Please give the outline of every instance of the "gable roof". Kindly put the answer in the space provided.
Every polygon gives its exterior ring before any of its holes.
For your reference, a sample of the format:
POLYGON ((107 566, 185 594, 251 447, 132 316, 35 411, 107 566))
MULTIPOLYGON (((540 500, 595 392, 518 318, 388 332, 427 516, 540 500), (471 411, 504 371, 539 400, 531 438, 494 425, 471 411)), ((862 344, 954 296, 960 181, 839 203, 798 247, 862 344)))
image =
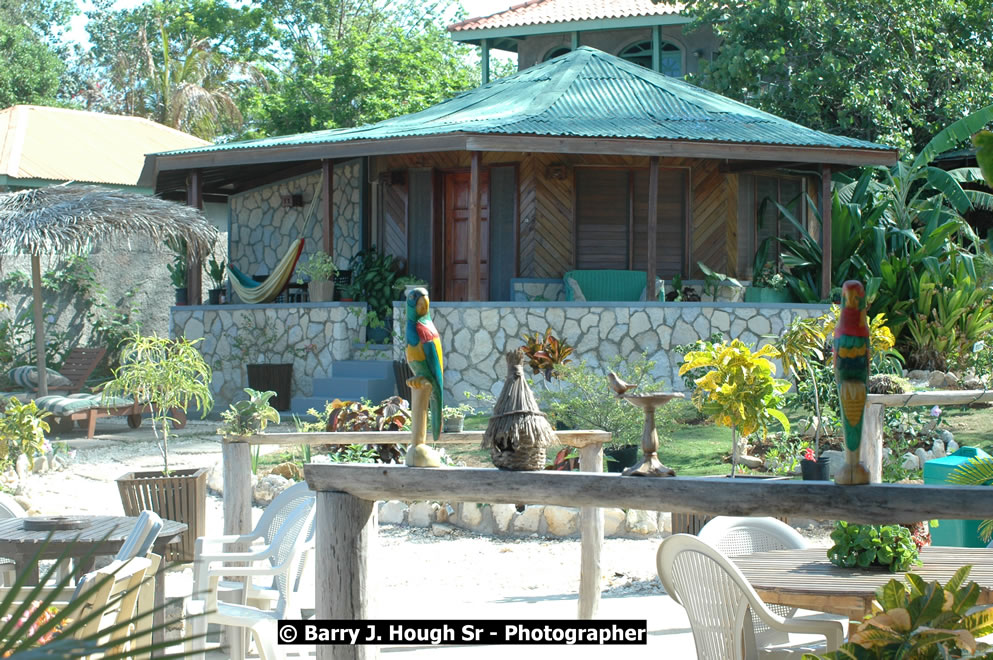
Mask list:
POLYGON ((682 2, 656 2, 652 0, 530 0, 488 16, 470 18, 450 25, 447 29, 453 33, 476 30, 559 24, 586 21, 643 17, 678 16, 686 6, 682 2))
POLYGON ((7 184, 17 185, 17 180, 30 180, 30 185, 40 185, 44 181, 61 182, 68 181, 133 186, 137 185, 146 153, 208 145, 206 141, 146 119, 32 105, 17 105, 0 111, 0 176, 7 176, 7 184))
MULTIPOLYGON (((183 150, 162 155, 169 156, 294 148, 320 158, 459 149, 560 151, 562 139, 542 148, 534 139, 524 148, 515 148, 521 135, 560 138, 595 138, 643 141, 645 153, 679 156, 659 143, 776 145, 873 153, 867 157, 882 164, 895 162, 895 151, 890 147, 816 131, 589 47, 579 49, 462 94, 424 110, 364 126, 229 143, 183 150), (419 149, 398 145, 410 138, 444 137, 454 138, 448 142, 437 139, 419 149), (489 142, 478 139, 469 144, 467 137, 494 136, 489 142), (308 145, 318 145, 321 149, 307 149, 308 145)), ((819 162, 856 164, 840 156, 819 162)), ((611 153, 609 144, 597 143, 598 152, 611 153)), ((735 158, 730 154, 699 157, 735 158)), ((709 152, 724 154, 723 150, 710 148, 709 152)), ((234 165, 236 157, 224 160, 234 165)))

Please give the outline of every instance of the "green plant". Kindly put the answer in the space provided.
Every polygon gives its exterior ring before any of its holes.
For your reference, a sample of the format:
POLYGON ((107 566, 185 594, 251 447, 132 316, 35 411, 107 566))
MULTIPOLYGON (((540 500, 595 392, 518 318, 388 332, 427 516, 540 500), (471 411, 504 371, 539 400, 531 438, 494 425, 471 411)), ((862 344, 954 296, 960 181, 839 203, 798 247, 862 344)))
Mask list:
POLYGON ((876 590, 876 598, 870 615, 852 631, 848 642, 836 651, 823 657, 830 660, 854 659, 859 660, 929 660, 989 657, 990 645, 977 640, 993 632, 993 608, 975 609, 981 590, 974 581, 964 585, 972 566, 961 566, 944 586, 936 581, 928 583, 914 573, 905 574, 906 584, 895 578, 876 590))
POLYGON ((173 262, 167 265, 171 281, 175 289, 182 289, 187 287, 187 278, 188 250, 186 242, 181 240, 172 240, 167 242, 168 247, 173 251, 174 255, 173 262))
POLYGON ((773 345, 767 345, 754 352, 740 340, 735 339, 728 343, 712 344, 699 351, 693 351, 685 355, 684 362, 679 371, 681 375, 693 369, 706 369, 706 373, 696 380, 692 400, 699 410, 718 424, 732 429, 732 476, 737 469, 738 440, 760 430, 764 437, 772 421, 778 421, 788 434, 790 428, 788 419, 780 410, 784 402, 784 394, 791 388, 788 382, 774 377, 775 366, 770 360, 781 357, 779 352, 773 345))
MULTIPOLYGON (((331 281, 338 272, 338 269, 333 262, 333 258, 323 251, 319 251, 312 254, 307 261, 298 265, 296 270, 299 275, 308 277, 312 281, 331 281)), ((304 282, 300 276, 296 281, 301 284, 304 282)))
POLYGON ((705 276, 703 291, 704 295, 710 295, 712 300, 717 300, 721 286, 731 286, 740 288, 743 286, 737 279, 713 270, 701 262, 698 262, 698 266, 705 276))
POLYGON ((415 276, 407 275, 408 276, 397 277, 393 284, 394 296, 394 300, 399 301, 404 300, 405 290, 407 287, 416 286, 427 286, 428 283, 424 280, 415 276))
POLYGON ((103 391, 105 397, 132 397, 137 401, 150 404, 152 425, 158 447, 163 458, 165 475, 169 473, 168 456, 168 438, 173 409, 187 410, 193 403, 205 418, 213 403, 210 387, 212 372, 195 346, 200 340, 190 341, 182 337, 175 339, 154 335, 144 336, 136 333, 125 342, 122 352, 122 364, 115 372, 115 378, 107 383, 103 391))
MULTIPOLYGON (((814 368, 814 361, 823 364, 825 356, 824 351, 828 336, 822 319, 794 317, 781 334, 775 344, 780 356, 785 374, 793 377, 794 381, 798 383, 802 372, 810 375, 814 405, 814 413, 819 421, 821 417, 820 392, 814 368)), ((816 423, 814 435, 814 451, 815 457, 820 455, 819 447, 821 424, 816 423)))
MULTIPOLYGON (((797 472, 805 449, 805 442, 800 438, 785 433, 771 435, 771 446, 765 453, 765 465, 773 473, 779 475, 790 475, 797 472)), ((813 450, 807 449, 813 456, 813 450)))
POLYGON ((838 521, 830 536, 834 544, 827 552, 828 559, 835 565, 851 568, 867 568, 871 565, 885 566, 892 572, 904 572, 914 565, 920 563, 917 548, 908 529, 899 525, 887 525, 883 526, 851 523, 844 521, 838 521))
POLYGON ((30 458, 42 453, 42 449, 45 442, 45 435, 50 429, 45 419, 51 415, 47 412, 39 409, 34 401, 22 403, 15 397, 11 397, 3 405, 0 415, 0 467, 11 465, 19 455, 24 454, 30 458))
POLYGON ((266 363, 274 357, 278 357, 288 353, 298 359, 305 357, 308 352, 317 352, 314 343, 302 346, 290 345, 288 337, 283 326, 276 327, 260 321, 253 312, 246 312, 237 324, 237 332, 230 342, 231 350, 227 357, 220 360, 236 365, 266 363))
POLYGON ((350 282, 350 283, 342 285, 340 295, 344 299, 356 300, 359 295, 360 297, 362 289, 360 285, 355 282, 350 282))
POLYGON ((229 408, 220 414, 223 422, 217 433, 225 436, 247 436, 262 433, 270 422, 276 424, 280 423, 280 414, 269 402, 271 398, 275 396, 275 392, 271 391, 260 392, 249 388, 244 388, 244 392, 248 395, 248 399, 236 401, 230 404, 229 408))
POLYGON ((250 467, 252 475, 257 475, 259 469, 260 463, 261 445, 255 445, 252 449, 250 461, 252 462, 250 467))
POLYGON ((533 336, 526 333, 522 336, 525 342, 523 348, 525 355, 528 359, 528 366, 532 369, 534 374, 542 374, 546 381, 551 381, 553 377, 559 377, 557 368, 572 361, 569 357, 573 352, 573 348, 566 341, 553 336, 549 327, 543 335, 536 330, 533 336))
MULTIPOLYGON (((711 345, 723 342, 725 338, 722 332, 718 331, 713 333, 707 340, 699 339, 691 343, 674 346, 673 350, 676 354, 684 356, 690 352, 703 350, 711 345)), ((681 374, 684 384, 686 390, 691 392, 696 388, 695 380, 703 376, 706 371, 705 367, 691 370, 681 374)))
POLYGON ((211 256, 207 265, 207 272, 209 277, 213 284, 213 289, 219 289, 223 287, 224 281, 226 274, 226 262, 222 259, 218 260, 211 256))
MULTIPOLYGON (((301 422, 298 427, 301 432, 382 431, 398 431, 409 429, 411 420, 408 402, 395 395, 376 404, 366 399, 358 401, 342 401, 337 399, 327 402, 323 411, 308 409, 307 413, 316 419, 312 422, 301 422)), ((382 463, 402 462, 402 454, 396 443, 385 443, 374 446, 382 463)), ((343 450, 341 445, 322 445, 321 450, 334 454, 343 450)))
POLYGON ((359 287, 358 299, 362 300, 368 303, 371 313, 384 323, 392 317, 392 302, 394 298, 393 286, 397 276, 396 272, 397 266, 392 255, 384 255, 373 246, 356 254, 351 263, 352 275, 352 283, 359 287))
POLYGON ((463 403, 453 407, 443 407, 442 414, 443 419, 448 419, 463 418, 475 414, 475 409, 467 403, 463 403))
POLYGON ((377 450, 374 446, 367 445, 351 444, 353 445, 340 446, 338 451, 331 453, 329 456, 330 461, 334 463, 376 463, 379 459, 379 454, 377 450))
MULTIPOLYGON (((609 446, 620 446, 640 443, 644 420, 643 416, 630 404, 616 397, 608 387, 604 374, 608 371, 614 371, 625 381, 638 384, 639 391, 646 392, 664 391, 664 383, 651 376, 656 364, 643 354, 636 359, 627 362, 620 356, 616 356, 607 364, 595 369, 587 365, 585 361, 561 366, 559 380, 561 388, 536 391, 541 403, 541 407, 554 423, 559 423, 568 428, 589 429, 600 429, 612 433, 609 446)), ((661 444, 665 443, 671 436, 675 423, 667 406, 662 406, 656 412, 656 426, 661 444)))

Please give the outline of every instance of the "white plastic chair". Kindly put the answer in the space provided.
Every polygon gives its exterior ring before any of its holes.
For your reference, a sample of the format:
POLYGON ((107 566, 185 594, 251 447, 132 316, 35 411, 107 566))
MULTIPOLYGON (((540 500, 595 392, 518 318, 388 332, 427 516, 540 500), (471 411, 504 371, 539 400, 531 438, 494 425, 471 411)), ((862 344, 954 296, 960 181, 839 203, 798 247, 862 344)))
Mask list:
POLYGON ((134 527, 126 538, 115 559, 120 560, 126 560, 134 557, 147 555, 163 526, 163 521, 159 515, 149 510, 143 510, 139 515, 134 527))
POLYGON ((844 625, 837 621, 783 618, 770 611, 741 573, 724 555, 694 535, 678 534, 663 540, 657 555, 658 572, 666 592, 685 608, 689 619, 699 660, 750 660, 754 658, 801 657, 803 653, 826 653, 837 649, 844 640, 844 625), (826 645, 806 645, 758 647, 751 622, 756 617, 773 630, 788 633, 817 635, 825 637, 826 645))
MULTIPOLYGON (((195 543, 193 596, 199 599, 207 587, 207 572, 211 562, 232 561, 232 552, 224 549, 225 544, 236 544, 253 547, 246 551, 237 553, 241 561, 261 561, 269 557, 269 548, 277 532, 290 514, 301 504, 315 505, 316 498, 305 482, 299 482, 281 492, 265 509, 254 529, 248 533, 240 535, 200 536, 195 543)), ((221 600, 246 603, 259 608, 268 608, 278 597, 274 582, 258 584, 250 582, 243 598, 241 592, 245 585, 238 581, 222 580, 217 584, 221 600)))
MULTIPOLYGON (((314 545, 313 522, 316 511, 312 503, 304 502, 290 513, 278 530, 265 558, 272 567, 222 565, 206 569, 208 584, 206 593, 187 602, 186 613, 194 638, 187 642, 187 656, 200 660, 204 658, 204 635, 209 623, 249 629, 255 639, 260 660, 275 660, 285 657, 277 644, 276 627, 278 619, 301 619, 300 605, 296 597, 305 553, 311 551, 314 545), (249 577, 272 576, 278 595, 275 606, 268 610, 246 605, 219 602, 217 587, 221 576, 249 577)), ((230 553, 224 562, 244 562, 248 553, 230 553)))
MULTIPOLYGON (((0 519, 21 518, 28 516, 26 512, 14 498, 5 493, 0 493, 0 519)), ((0 557, 0 586, 9 586, 13 584, 16 579, 16 575, 15 566, 12 560, 6 558, 0 557)))

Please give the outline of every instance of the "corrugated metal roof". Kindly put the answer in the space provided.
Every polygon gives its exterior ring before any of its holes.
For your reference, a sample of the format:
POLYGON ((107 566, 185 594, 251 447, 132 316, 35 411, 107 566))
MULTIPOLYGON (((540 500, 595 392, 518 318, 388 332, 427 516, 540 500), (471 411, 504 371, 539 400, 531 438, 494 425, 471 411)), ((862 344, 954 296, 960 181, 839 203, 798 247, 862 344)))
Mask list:
POLYGON ((128 185, 136 185, 147 153, 209 145, 206 141, 146 119, 40 106, 18 105, 0 111, 0 173, 12 178, 128 185))
POLYGON ((678 14, 685 8, 685 4, 676 2, 655 2, 651 0, 532 0, 527 2, 513 6, 506 10, 487 16, 470 18, 449 26, 449 31, 456 32, 470 30, 525 26, 591 20, 678 14))
POLYGON ((361 127, 321 131, 189 149, 170 153, 197 153, 410 137, 453 134, 526 135, 561 137, 624 138, 744 143, 856 149, 891 150, 890 147, 813 130, 589 47, 584 47, 462 94, 420 112, 361 127))

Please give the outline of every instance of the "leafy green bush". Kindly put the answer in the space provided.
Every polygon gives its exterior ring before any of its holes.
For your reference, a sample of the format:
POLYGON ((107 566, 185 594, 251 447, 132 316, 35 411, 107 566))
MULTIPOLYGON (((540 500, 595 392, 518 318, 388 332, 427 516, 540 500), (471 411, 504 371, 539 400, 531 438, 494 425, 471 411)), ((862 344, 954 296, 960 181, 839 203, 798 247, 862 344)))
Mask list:
POLYGON ((0 410, 0 467, 12 465, 19 455, 25 454, 30 458, 42 453, 45 440, 45 433, 49 431, 49 425, 45 420, 50 414, 39 409, 33 400, 23 404, 14 396, 2 404, 2 410, 0 410))
POLYGON ((898 525, 881 526, 864 524, 855 524, 844 521, 838 521, 830 536, 834 544, 827 552, 828 559, 835 565, 850 568, 867 568, 872 565, 886 566, 892 572, 903 572, 920 562, 917 548, 908 529, 898 525))
POLYGON ((271 391, 260 392, 249 388, 243 388, 250 398, 232 403, 229 408, 221 413, 223 424, 218 430, 219 434, 226 436, 246 436, 261 433, 270 421, 276 424, 280 423, 280 414, 269 402, 271 398, 275 396, 275 392, 271 391))
POLYGON ((976 640, 993 632, 993 607, 969 613, 977 603, 981 590, 974 581, 962 586, 972 567, 963 565, 943 587, 938 581, 928 583, 912 572, 906 575, 907 585, 895 578, 877 589, 872 614, 854 629, 848 642, 838 650, 822 657, 829 660, 865 660, 906 658, 912 660, 989 657, 990 645, 976 640))
MULTIPOLYGON (((644 420, 643 415, 630 404, 614 395, 608 386, 605 376, 608 370, 614 371, 625 381, 638 384, 637 392, 653 392, 664 391, 664 381, 652 379, 651 373, 655 364, 644 354, 632 361, 627 361, 616 355, 607 365, 594 369, 584 361, 577 364, 563 364, 558 367, 559 379, 557 384, 536 391, 543 411, 547 413, 552 421, 573 429, 599 429, 612 433, 611 445, 640 444, 644 420)), ((668 439, 675 424, 668 406, 662 406, 656 410, 656 426, 661 444, 668 439)))

